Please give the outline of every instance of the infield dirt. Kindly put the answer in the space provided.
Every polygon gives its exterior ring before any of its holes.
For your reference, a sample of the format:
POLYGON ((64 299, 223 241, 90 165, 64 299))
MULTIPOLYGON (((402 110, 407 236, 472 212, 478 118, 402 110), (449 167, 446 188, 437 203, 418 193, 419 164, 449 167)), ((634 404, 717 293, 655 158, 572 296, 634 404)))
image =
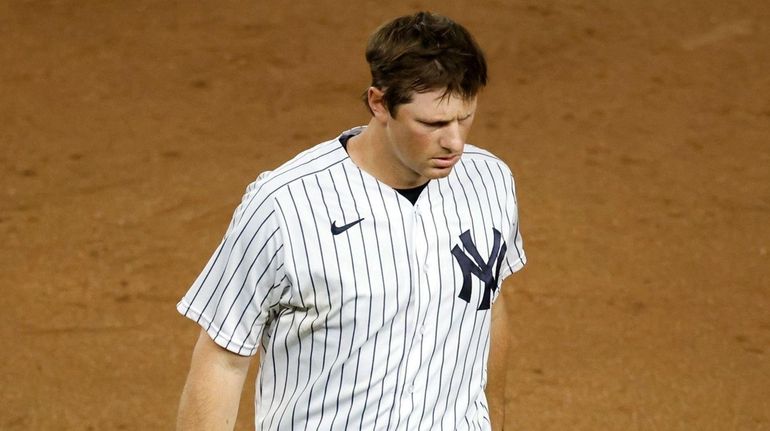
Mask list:
MULTIPOLYGON (((764 0, 612 1, 608 0, 395 2, 170 2, 0 1, 0 289, 0 430, 171 430, 198 327, 177 314, 174 307, 218 243, 247 183, 297 152, 369 119, 358 97, 368 84, 363 48, 370 30, 392 17, 425 8, 446 14, 468 26, 488 54, 492 82, 483 94, 471 140, 507 160, 517 178, 522 231, 530 264, 507 283, 515 309, 509 330, 516 344, 510 363, 506 430, 770 430, 770 48, 770 8, 764 0)), ((252 429, 251 384, 245 392, 237 430, 252 429)))

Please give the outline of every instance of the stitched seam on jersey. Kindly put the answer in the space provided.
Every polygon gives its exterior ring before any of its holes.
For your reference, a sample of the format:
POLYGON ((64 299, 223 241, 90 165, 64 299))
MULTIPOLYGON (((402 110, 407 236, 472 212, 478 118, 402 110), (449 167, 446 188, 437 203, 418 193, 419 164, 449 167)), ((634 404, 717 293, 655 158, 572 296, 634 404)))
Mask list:
MULTIPOLYGON (((284 245, 282 253, 282 263, 284 267, 284 273, 288 276, 289 272, 285 269, 289 266, 285 264, 288 262, 287 257, 290 254, 287 252, 288 248, 293 247, 289 240, 287 230, 288 229, 285 223, 285 216, 280 208, 280 204, 278 202, 277 197, 273 197, 271 202, 276 214, 282 215, 276 217, 278 224, 278 229, 282 240, 282 244, 284 245)), ((290 291, 289 295, 292 296, 291 290, 294 284, 292 280, 287 277, 287 284, 290 291)), ((282 292, 279 296, 279 309, 284 297, 284 293, 282 292)), ((294 262, 295 266, 296 262, 294 262)))
POLYGON ((511 264, 506 266, 501 272, 500 279, 499 281, 502 282, 506 278, 516 272, 522 269, 525 265, 527 261, 526 257, 522 256, 521 258, 511 264))
MULTIPOLYGON (((306 177, 315 175, 328 170, 332 167, 344 161, 347 157, 336 161, 318 170, 302 175, 274 188, 264 196, 262 201, 254 210, 245 223, 243 228, 238 233, 236 240, 242 235, 245 230, 245 225, 249 224, 251 220, 265 202, 276 193, 283 190, 286 187, 295 181, 300 180, 306 177)), ((254 199, 270 180, 275 179, 275 177, 266 179, 266 180, 254 193, 254 195, 246 205, 248 207, 254 199)), ((272 209, 276 209, 274 205, 272 209)))
POLYGON ((466 151, 468 152, 463 152, 463 155, 477 156, 481 156, 493 159, 501 163, 504 163, 504 161, 496 156, 495 155, 483 152, 471 151, 466 151))
MULTIPOLYGON (((258 336, 257 342, 254 348, 258 348, 261 344, 261 340, 264 335, 264 329, 269 321, 270 312, 278 305, 278 301, 269 305, 264 309, 268 311, 264 321, 259 325, 260 329, 259 338, 258 336)), ((249 327, 249 331, 244 338, 246 341, 251 336, 252 332, 257 325, 257 321, 262 317, 262 313, 257 312, 249 327)), ((287 277, 284 272, 284 276, 277 283, 270 287, 269 291, 271 292, 276 288, 282 286, 284 281, 287 277)), ((272 297, 268 293, 260 303, 260 310, 263 307, 265 302, 272 297)), ((275 271, 280 274, 285 263, 282 263, 275 271)), ((256 289, 251 300, 252 301, 256 294, 256 289)), ((239 321, 242 321, 243 317, 242 315, 239 321)), ((285 247, 282 243, 281 248, 285 247)), ((280 298, 281 293, 277 294, 280 298)))
POLYGON ((277 167, 276 169, 272 171, 273 176, 276 177, 288 173, 297 168, 307 165, 340 149, 342 149, 340 145, 331 145, 336 142, 339 143, 338 137, 337 139, 327 141, 315 147, 311 147, 300 153, 290 160, 277 167), (331 150, 324 152, 328 146, 332 146, 331 150), (324 154, 316 155, 318 153, 322 153, 324 154))
MULTIPOLYGON (((222 285, 227 270, 223 271, 222 274, 215 284, 216 287, 215 292, 221 287, 222 292, 231 291, 230 285, 239 273, 239 269, 245 261, 246 253, 251 249, 251 245, 258 233, 258 229, 254 236, 249 241, 243 254, 241 254, 241 258, 236 265, 230 272, 229 278, 222 285)), ((259 257, 266 248, 278 229, 275 230, 266 240, 254 256, 254 259, 245 271, 246 277, 243 281, 228 311, 222 320, 226 320, 233 307, 237 301, 246 285, 246 281, 254 266, 259 259, 259 257)), ((262 279, 272 263, 281 247, 278 247, 273 255, 268 262, 268 266, 258 278, 256 284, 262 279)), ((219 309, 224 295, 220 295, 213 309, 215 315, 219 309)), ((204 306, 202 312, 206 312, 209 305, 214 297, 214 291, 207 302, 204 306)), ((226 260, 228 262, 234 262, 230 258, 235 244, 233 244, 226 260)), ((267 219, 259 227, 260 230, 267 219)), ((255 247, 259 245, 258 243, 255 247)))
MULTIPOLYGON (((287 164, 283 166, 284 170, 275 170, 273 175, 265 180, 266 184, 282 175, 291 173, 291 172, 304 166, 308 165, 317 160, 338 151, 345 151, 340 147, 336 147, 331 150, 324 153, 294 166, 287 164)), ((346 152, 343 158, 321 169, 314 172, 315 173, 320 172, 350 157, 348 156, 346 152)), ((276 189, 282 188, 287 185, 302 178, 307 175, 303 175, 303 176, 295 178, 289 181, 276 189)), ((334 141, 330 141, 326 143, 333 142, 334 141)))
MULTIPOLYGON (((226 267, 222 272, 219 278, 214 284, 214 288, 200 313, 205 313, 219 288, 226 290, 235 276, 238 269, 245 259, 245 253, 230 275, 230 277, 222 287, 222 282, 227 272, 226 267)), ((273 211, 266 217, 257 229, 247 245, 247 250, 250 248, 251 244, 258 234, 260 229, 264 226, 267 221, 275 212, 273 211)), ((212 269, 214 268, 214 264, 212 264, 205 278, 200 282, 198 291, 190 302, 194 302, 200 292, 208 279, 212 269)), ((255 259, 246 271, 247 275, 250 272, 251 268, 267 245, 265 242, 255 256, 255 259)), ((233 241, 225 258, 225 263, 230 262, 234 247, 237 239, 233 241)), ((216 316, 216 311, 218 310, 223 296, 220 295, 212 311, 216 316)), ((268 240, 275 235, 275 231, 273 231, 268 240)), ((221 247, 224 248, 226 241, 222 243, 221 247)), ((283 244, 275 250, 280 250, 283 244)), ((270 259, 271 263, 276 254, 270 259)), ((220 255, 218 254, 217 261, 220 255)), ((244 289, 242 285, 241 290, 244 289)), ((208 332, 208 326, 206 329, 208 332)))
MULTIPOLYGON (((256 281, 255 285, 259 286, 261 280, 269 271, 274 274, 279 269, 283 266, 283 262, 275 271, 271 268, 274 266, 273 262, 278 255, 283 246, 281 245, 272 256, 268 262, 265 269, 256 281)), ((276 286, 280 285, 273 284, 275 281, 275 277, 271 280, 271 287, 267 291, 257 310, 255 321, 255 323, 264 310, 268 312, 271 310, 265 310, 262 307, 276 286)), ((227 313, 222 319, 223 322, 228 320, 228 317, 234 306, 238 296, 240 296, 240 290, 238 295, 237 295, 227 313)), ((243 318, 249 310, 248 306, 243 308, 240 317, 235 321, 239 323, 243 322, 243 318)), ((252 304, 254 299, 256 296, 258 289, 255 287, 252 292, 249 300, 246 304, 252 304)), ((232 342, 236 331, 237 333, 237 325, 236 330, 228 339, 228 346, 232 342)), ((244 339, 245 340, 250 336, 253 328, 252 326, 244 339)), ((241 286, 241 292, 246 285, 246 278, 241 286)), ((251 269, 256 262, 256 259, 249 268, 247 272, 251 272, 251 269)))
POLYGON ((515 218, 516 222, 515 227, 515 232, 512 246, 517 252, 519 260, 525 259, 523 249, 519 248, 518 242, 520 235, 520 229, 518 213, 518 207, 516 198, 515 187, 515 180, 511 173, 510 177, 511 195, 514 201, 512 206, 515 213, 515 218))
MULTIPOLYGON (((212 322, 208 317, 202 314, 195 308, 185 300, 183 298, 177 306, 177 310, 186 317, 192 320, 197 320, 199 319, 209 325, 209 329, 205 329, 215 342, 219 339, 222 341, 227 342, 227 337, 231 335, 226 331, 221 333, 217 336, 213 336, 217 333, 211 331, 213 330, 220 331, 220 327, 212 322), (187 311, 183 312, 180 308, 181 304, 185 306, 187 311)), ((245 343, 241 346, 252 353, 249 356, 253 355, 256 345, 252 345, 245 343)), ((218 344, 224 348, 224 345, 217 343, 218 344)))

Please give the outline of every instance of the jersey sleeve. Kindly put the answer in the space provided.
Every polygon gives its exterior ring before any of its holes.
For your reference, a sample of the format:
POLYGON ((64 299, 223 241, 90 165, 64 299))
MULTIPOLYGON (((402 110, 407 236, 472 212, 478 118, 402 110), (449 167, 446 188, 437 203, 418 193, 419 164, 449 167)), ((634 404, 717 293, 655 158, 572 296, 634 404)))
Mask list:
POLYGON ((283 291, 287 284, 283 263, 283 243, 273 199, 265 193, 259 179, 250 185, 237 209, 223 239, 189 290, 177 305, 177 310, 183 315, 197 322, 217 344, 232 352, 246 356, 255 355, 264 327, 275 312, 283 291))
POLYGON ((509 183, 506 187, 506 213, 509 219, 510 229, 505 241, 507 246, 505 259, 503 261, 500 273, 500 281, 521 269, 525 265, 527 261, 523 246, 523 242, 519 226, 518 208, 515 187, 515 181, 511 174, 509 183))

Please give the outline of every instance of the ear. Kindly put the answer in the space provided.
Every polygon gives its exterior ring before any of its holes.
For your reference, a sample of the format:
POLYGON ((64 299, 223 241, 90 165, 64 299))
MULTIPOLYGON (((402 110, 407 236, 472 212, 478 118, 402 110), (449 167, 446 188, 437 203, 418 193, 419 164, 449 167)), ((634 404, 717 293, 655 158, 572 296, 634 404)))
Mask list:
POLYGON ((381 122, 387 121, 389 116, 390 116, 384 100, 384 91, 381 90, 375 87, 369 87, 367 94, 368 104, 374 118, 381 122))

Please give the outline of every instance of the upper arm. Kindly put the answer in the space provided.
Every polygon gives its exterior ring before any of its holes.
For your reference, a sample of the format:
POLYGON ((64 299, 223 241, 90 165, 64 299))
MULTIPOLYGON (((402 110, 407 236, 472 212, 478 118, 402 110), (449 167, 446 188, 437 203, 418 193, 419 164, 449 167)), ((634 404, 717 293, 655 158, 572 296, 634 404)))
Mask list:
POLYGON ((274 208, 274 200, 257 188, 245 194, 242 205, 235 212, 231 225, 220 244, 189 290, 177 305, 177 310, 200 325, 217 344, 239 355, 254 355, 258 350, 263 328, 273 315, 288 283, 284 265, 283 238, 279 219, 274 208))
POLYGON ((180 401, 177 422, 177 430, 224 430, 231 431, 235 423, 243 386, 252 358, 238 355, 219 346, 202 330, 194 349, 190 371, 180 401))
POLYGON ((241 374, 245 375, 251 362, 252 357, 239 355, 230 351, 215 343, 205 330, 202 329, 197 340, 193 353, 192 367, 214 367, 222 371, 237 374, 241 374))

